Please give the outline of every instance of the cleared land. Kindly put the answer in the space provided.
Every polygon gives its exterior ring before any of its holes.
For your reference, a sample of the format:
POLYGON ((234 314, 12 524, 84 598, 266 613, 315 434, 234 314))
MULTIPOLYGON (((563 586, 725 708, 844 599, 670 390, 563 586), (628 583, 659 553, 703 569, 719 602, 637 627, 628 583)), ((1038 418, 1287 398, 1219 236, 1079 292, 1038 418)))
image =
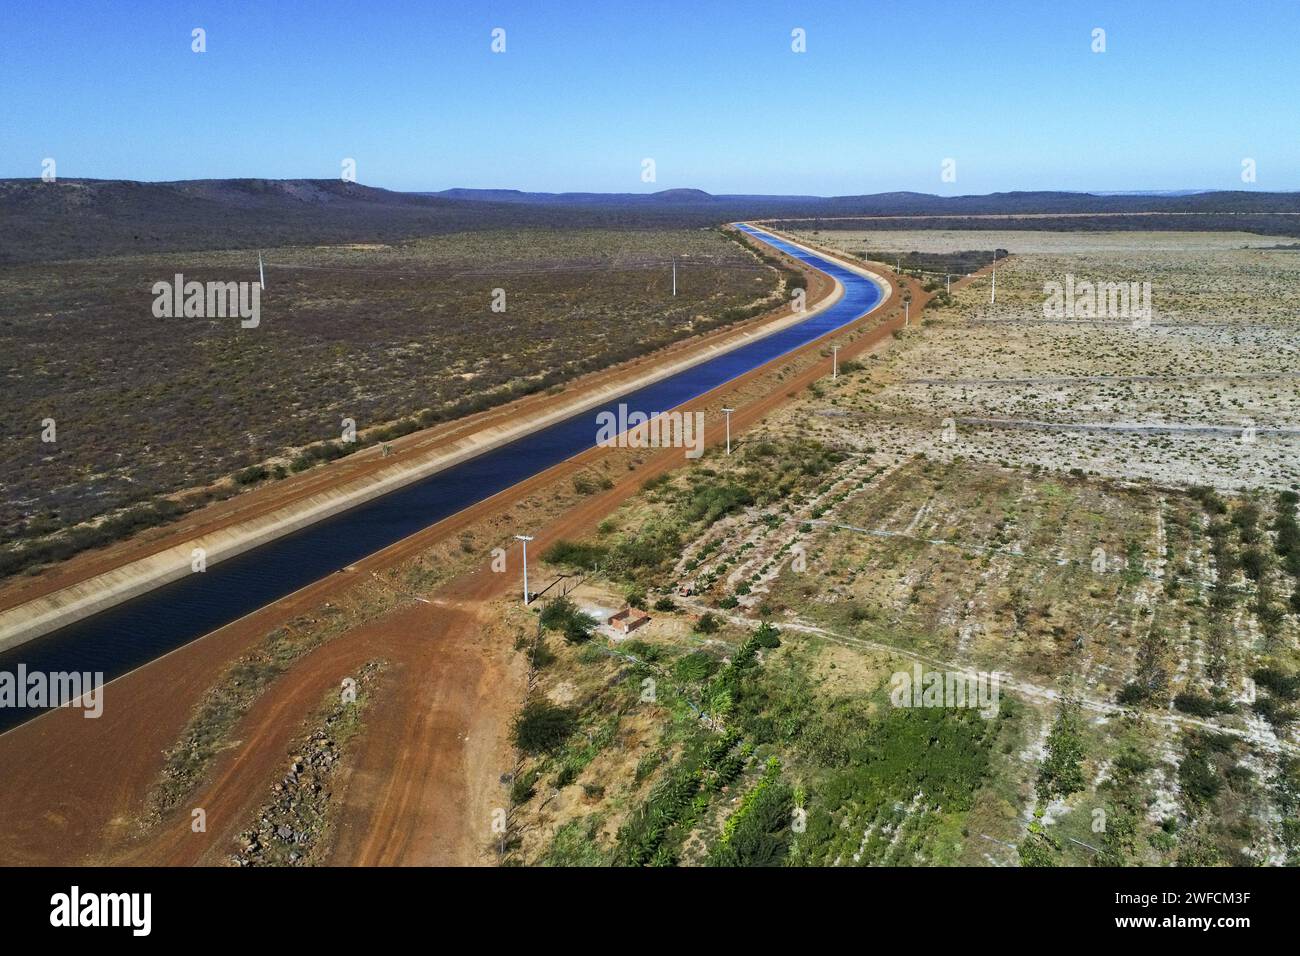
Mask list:
POLYGON ((1068 469, 1106 476, 1239 489, 1295 487, 1300 480, 1300 252, 1271 238, 1240 234, 865 232, 823 231, 806 238, 852 253, 878 248, 935 253, 992 244, 1011 250, 1013 258, 998 268, 996 304, 991 304, 988 280, 962 289, 948 307, 929 309, 925 331, 905 334, 902 347, 871 366, 868 381, 812 410, 809 428, 827 416, 846 417, 858 423, 858 447, 1068 469), (1150 283, 1150 321, 1117 314, 1086 315, 1079 301, 1070 315, 1046 315, 1046 282, 1064 283, 1071 275, 1077 283, 1150 283))

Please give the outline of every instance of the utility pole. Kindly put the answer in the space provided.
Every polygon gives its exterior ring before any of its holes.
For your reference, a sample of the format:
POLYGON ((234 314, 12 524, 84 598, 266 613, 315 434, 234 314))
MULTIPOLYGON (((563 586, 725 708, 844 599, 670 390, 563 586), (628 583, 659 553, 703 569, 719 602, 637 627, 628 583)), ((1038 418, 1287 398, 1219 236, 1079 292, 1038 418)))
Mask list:
POLYGON ((672 261, 672 294, 675 298, 677 294, 677 273, 675 256, 672 261))
POLYGON ((530 600, 528 585, 527 566, 527 543, 534 539, 530 536, 516 534, 514 537, 523 543, 523 601, 526 606, 530 600))
POLYGON ((905 306, 905 328, 910 324, 910 300, 905 300, 904 304, 905 306))
POLYGON ((263 261, 262 254, 259 250, 259 285, 262 292, 265 288, 263 261))
POLYGON ((730 418, 731 414, 734 410, 733 408, 723 408, 722 410, 726 417, 726 454, 730 456, 731 452, 730 418))
POLYGON ((833 359, 833 380, 838 378, 838 366, 837 357, 840 346, 838 345, 832 345, 831 348, 833 359))
POLYGON ((994 267, 992 274, 991 297, 990 303, 995 305, 996 295, 996 268, 994 267))
POLYGON ((951 275, 946 273, 946 285, 945 294, 950 294, 950 289, 951 275))

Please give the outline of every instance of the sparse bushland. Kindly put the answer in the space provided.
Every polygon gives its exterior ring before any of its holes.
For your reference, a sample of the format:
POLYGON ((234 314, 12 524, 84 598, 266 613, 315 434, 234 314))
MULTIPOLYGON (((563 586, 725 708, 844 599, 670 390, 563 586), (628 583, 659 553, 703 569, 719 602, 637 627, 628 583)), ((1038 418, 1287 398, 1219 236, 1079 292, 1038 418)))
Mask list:
MULTIPOLYGON (((562 387, 576 378, 700 333, 758 315, 776 304, 776 289, 803 277, 773 259, 771 267, 714 230, 467 232, 366 248, 320 246, 271 248, 262 325, 250 330, 224 319, 156 319, 150 312, 149 288, 178 271, 176 256, 162 254, 8 266, 0 270, 0 291, 11 306, 0 340, 10 401, 0 434, 4 508, 0 508, 0 577, 46 564, 169 521, 204 503, 514 399, 562 387), (669 258, 679 257, 679 294, 670 296, 669 258), (45 417, 57 421, 57 442, 40 440, 45 417), (494 288, 506 289, 506 313, 491 311, 494 288), (345 417, 356 421, 357 441, 339 440, 345 417), (502 355, 500 341, 515 341, 514 351, 502 355)), ((257 279, 256 259, 243 252, 190 253, 183 268, 187 279, 257 279)))
MULTIPOLYGON (((1267 533, 1279 523, 1270 497, 1151 491, 1089 479, 916 459, 882 477, 850 456, 811 468, 784 497, 773 493, 789 449, 769 433, 747 437, 730 462, 714 464, 713 486, 749 488, 756 500, 708 522, 708 509, 693 508, 695 483, 688 473, 655 484, 606 523, 598 540, 609 545, 648 526, 673 522, 685 543, 674 568, 664 565, 641 580, 664 593, 688 574, 696 592, 674 616, 703 600, 726 606, 753 585, 732 612, 796 614, 846 636, 945 657, 960 654, 1049 687, 1084 661, 1105 665, 1075 690, 1093 709, 1135 689, 1108 718, 1114 729, 1092 724, 1096 711, 1071 702, 1055 713, 1039 702, 1031 711, 1004 688, 1002 716, 992 721, 964 713, 874 709, 869 703, 881 677, 854 680, 855 693, 828 696, 807 678, 816 639, 784 636, 759 669, 746 666, 760 635, 752 633, 721 669, 707 652, 638 639, 635 653, 659 669, 629 672, 657 678, 663 707, 667 686, 693 704, 679 712, 687 727, 704 717, 740 734, 754 750, 736 795, 751 791, 772 756, 781 762, 783 812, 803 812, 804 831, 756 828, 753 861, 807 863, 981 861, 1004 839, 1024 865, 1132 864, 1263 859, 1285 851, 1285 826, 1262 822, 1258 802, 1284 799, 1236 766, 1277 760, 1245 736, 1210 735, 1211 744, 1185 745, 1183 730, 1159 731, 1141 715, 1179 715, 1247 733, 1243 720, 1252 713, 1285 717, 1295 666, 1283 662, 1260 664, 1234 631, 1233 614, 1256 614, 1255 587, 1240 565, 1244 537, 1274 550, 1267 533), (928 767, 920 778, 908 778, 912 729, 926 741, 954 733, 953 750, 977 762, 928 767), (902 748, 888 775, 904 787, 863 805, 877 751, 854 742, 870 729, 883 749, 902 748), (1026 833, 1007 830, 999 820, 1028 812, 1008 791, 1015 781, 1039 803, 1026 833), (820 528, 803 519, 810 508, 837 523, 892 532, 882 537, 820 528), (1045 721, 1041 756, 1016 758, 1010 747, 1026 748, 1034 719, 1045 721), (790 542, 800 541, 815 574, 794 572, 790 542), (1258 706, 1238 703, 1237 685, 1254 674, 1258 706), (970 598, 979 614, 999 614, 960 636, 970 598), (1172 765, 1156 759, 1165 733, 1183 755, 1172 765), (1240 755, 1230 762, 1214 756, 1224 740, 1240 755), (1185 789, 1193 797, 1165 807, 1166 793, 1185 789), (1239 815, 1224 795, 1249 798, 1239 815), (1124 623, 1113 637, 1104 623, 1118 615, 1124 623), (1110 558, 1095 570, 1098 543, 1110 558)), ((719 843, 729 815, 710 801, 693 806, 698 790, 649 854, 660 863, 736 862, 719 843)), ((1269 566, 1264 581, 1283 573, 1280 561, 1269 566)))

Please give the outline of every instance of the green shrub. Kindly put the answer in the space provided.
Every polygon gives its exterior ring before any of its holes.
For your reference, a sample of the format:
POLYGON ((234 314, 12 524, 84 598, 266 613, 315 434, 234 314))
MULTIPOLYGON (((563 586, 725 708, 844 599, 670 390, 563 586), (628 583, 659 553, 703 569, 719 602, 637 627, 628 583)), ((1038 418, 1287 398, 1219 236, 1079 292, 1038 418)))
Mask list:
POLYGON ((605 560, 609 549, 600 545, 560 540, 543 553, 543 560, 553 565, 586 569, 595 568, 605 560))
POLYGON ((1184 692, 1175 696, 1174 705, 1179 711, 1200 717, 1213 717, 1218 709, 1214 700, 1208 697, 1188 692, 1184 692))
POLYGON ((677 679, 684 682, 702 682, 708 679, 717 669, 719 665, 716 659, 704 651, 695 651, 679 659, 676 663, 674 673, 677 679))
POLYGON ((526 705, 516 718, 512 730, 512 739, 518 748, 528 754, 552 753, 560 748, 577 728, 577 715, 573 710, 551 704, 543 700, 534 700, 526 705))
POLYGON ((234 476, 235 482, 240 485, 250 485, 266 479, 270 474, 265 467, 261 465, 254 465, 237 472, 234 476))

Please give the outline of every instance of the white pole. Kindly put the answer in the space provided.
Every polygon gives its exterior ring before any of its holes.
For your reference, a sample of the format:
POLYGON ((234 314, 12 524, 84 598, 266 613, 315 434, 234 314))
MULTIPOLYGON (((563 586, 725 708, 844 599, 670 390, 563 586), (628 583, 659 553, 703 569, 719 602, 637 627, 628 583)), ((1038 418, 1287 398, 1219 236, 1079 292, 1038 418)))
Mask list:
POLYGON ((996 268, 994 267, 992 274, 991 297, 991 304, 995 304, 996 294, 996 268))
POLYGON ((831 348, 833 356, 833 380, 838 378, 838 364, 837 359, 840 346, 834 344, 831 348))
POLYGON ((905 328, 910 324, 910 301, 905 301, 905 328))
POLYGON ((529 595, 527 569, 527 543, 534 538, 524 535, 515 535, 516 539, 521 540, 523 547, 523 601, 526 606, 529 602, 529 595))
POLYGON ((259 282, 260 288, 263 292, 265 288, 263 261, 261 252, 259 252, 259 282))
POLYGON ((950 294, 950 287, 951 277, 949 273, 946 276, 946 291, 945 289, 946 294, 950 294))
POLYGON ((677 294, 677 274, 675 258, 672 261, 672 294, 675 298, 677 294))
POLYGON ((722 410, 726 417, 726 454, 730 456, 731 452, 730 420, 730 416, 734 409, 730 408, 723 408, 722 410))

